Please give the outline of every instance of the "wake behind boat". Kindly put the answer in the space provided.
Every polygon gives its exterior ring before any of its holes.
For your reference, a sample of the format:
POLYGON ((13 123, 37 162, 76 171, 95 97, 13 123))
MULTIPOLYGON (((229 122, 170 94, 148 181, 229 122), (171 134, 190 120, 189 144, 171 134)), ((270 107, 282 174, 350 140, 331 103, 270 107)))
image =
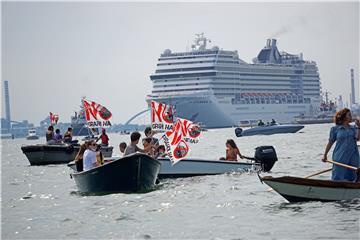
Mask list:
MULTIPOLYGON (((36 165, 57 164, 68 163, 74 160, 76 155, 79 151, 80 145, 64 144, 55 144, 51 145, 47 144, 38 144, 36 145, 32 145, 22 146, 21 149, 28 159, 31 165, 36 165)), ((113 146, 108 146, 103 148, 102 146, 101 151, 105 157, 112 157, 113 146)))
POLYGON ((235 129, 235 133, 237 137, 245 136, 262 135, 268 135, 286 133, 295 133, 305 127, 303 125, 293 124, 284 124, 282 125, 276 124, 272 125, 267 125, 255 127, 249 129, 243 130, 243 129, 239 127, 235 129))
POLYGON ((360 183, 334 181, 326 180, 319 180, 295 177, 287 176, 274 178, 270 176, 265 177, 259 178, 282 196, 290 202, 318 201, 330 201, 351 200, 356 198, 360 198, 360 183))
POLYGON ((160 162, 147 155, 139 153, 135 153, 113 161, 110 161, 101 166, 92 169, 87 171, 77 172, 70 174, 75 181, 79 191, 83 193, 91 193, 100 194, 120 192, 137 192, 148 191, 154 188, 157 177, 160 170, 160 162))

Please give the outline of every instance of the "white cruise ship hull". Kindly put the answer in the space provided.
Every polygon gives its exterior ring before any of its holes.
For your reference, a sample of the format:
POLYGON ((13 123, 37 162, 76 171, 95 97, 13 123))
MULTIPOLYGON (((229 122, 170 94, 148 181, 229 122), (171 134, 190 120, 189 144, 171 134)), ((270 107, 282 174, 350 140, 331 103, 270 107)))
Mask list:
POLYGON ((275 119, 279 123, 291 123, 294 117, 302 113, 310 113, 310 105, 306 104, 233 104, 228 100, 218 100, 213 95, 206 93, 195 93, 191 94, 167 97, 153 97, 150 99, 175 106, 175 112, 176 116, 196 122, 206 123, 206 128, 221 128, 238 126, 240 121, 253 120, 261 120, 265 122, 275 119))

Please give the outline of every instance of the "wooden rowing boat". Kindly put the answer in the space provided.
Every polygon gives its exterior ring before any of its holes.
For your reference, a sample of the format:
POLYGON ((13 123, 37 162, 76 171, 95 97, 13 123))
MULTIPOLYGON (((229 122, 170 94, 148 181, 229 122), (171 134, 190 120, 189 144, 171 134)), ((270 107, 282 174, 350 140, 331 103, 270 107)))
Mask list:
POLYGON ((311 179, 287 176, 273 178, 275 177, 266 176, 260 178, 262 182, 264 182, 286 199, 290 202, 318 201, 330 201, 351 200, 356 198, 360 198, 360 183, 325 180, 311 179))

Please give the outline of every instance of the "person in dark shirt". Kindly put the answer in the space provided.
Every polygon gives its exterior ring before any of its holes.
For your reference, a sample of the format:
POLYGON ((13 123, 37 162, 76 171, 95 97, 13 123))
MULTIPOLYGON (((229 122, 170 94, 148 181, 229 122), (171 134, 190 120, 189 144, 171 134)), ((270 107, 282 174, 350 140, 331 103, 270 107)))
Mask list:
POLYGON ((46 140, 47 144, 55 144, 54 135, 54 128, 51 124, 51 126, 49 126, 47 131, 46 134, 46 140))
POLYGON ((67 131, 65 133, 63 137, 65 143, 71 143, 72 141, 72 129, 70 126, 67 131))

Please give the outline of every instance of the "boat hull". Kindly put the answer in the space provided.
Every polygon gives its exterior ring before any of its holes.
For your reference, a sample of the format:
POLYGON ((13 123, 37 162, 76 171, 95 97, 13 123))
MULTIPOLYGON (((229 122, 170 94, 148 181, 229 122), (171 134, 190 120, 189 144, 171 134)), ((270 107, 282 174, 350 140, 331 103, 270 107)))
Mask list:
POLYGON ((27 136, 26 139, 29 140, 35 140, 39 139, 39 136, 27 136))
POLYGON ((360 183, 346 182, 339 182, 327 180, 319 180, 302 178, 292 177, 283 177, 275 178, 268 176, 260 179, 272 188, 282 196, 290 202, 318 201, 330 201, 351 200, 356 198, 360 198, 360 183))
POLYGON ((263 135, 281 134, 288 133, 295 133, 304 128, 304 126, 302 125, 292 125, 288 124, 286 125, 282 125, 264 126, 256 127, 245 130, 240 133, 235 132, 238 137, 243 136, 263 135))
POLYGON ((252 163, 230 161, 214 160, 192 159, 185 159, 178 162, 173 166, 168 158, 164 158, 157 159, 161 162, 161 167, 159 175, 159 178, 168 178, 187 177, 205 175, 213 175, 222 174, 230 172, 239 172, 248 171, 256 166, 261 166, 256 164, 252 163))
MULTIPOLYGON (((37 144, 39 145, 34 145, 22 146, 21 148, 24 154, 25 154, 31 165, 40 165, 55 164, 59 164, 68 163, 74 160, 79 150, 80 146, 78 145, 73 146, 67 144, 55 145, 37 144)), ((113 147, 101 147, 101 151, 105 157, 111 157, 112 153, 113 147)))
POLYGON ((120 192, 145 192, 153 189, 160 169, 160 162, 146 155, 137 153, 107 163, 103 165, 87 171, 72 173, 71 175, 74 179, 79 191, 83 193, 89 193, 102 194, 120 192))

